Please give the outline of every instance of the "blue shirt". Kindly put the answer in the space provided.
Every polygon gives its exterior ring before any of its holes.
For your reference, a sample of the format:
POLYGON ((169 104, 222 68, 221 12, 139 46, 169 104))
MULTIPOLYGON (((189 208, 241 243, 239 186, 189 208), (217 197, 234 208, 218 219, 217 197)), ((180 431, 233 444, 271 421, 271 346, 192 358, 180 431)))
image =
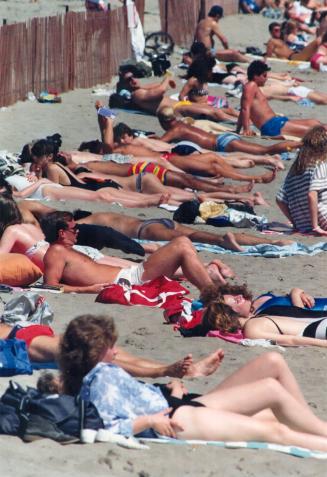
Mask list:
POLYGON ((139 382, 121 368, 111 363, 106 363, 100 362, 84 377, 81 391, 81 395, 83 399, 91 401, 96 407, 104 423, 104 427, 114 433, 129 436, 133 435, 133 421, 139 416, 154 414, 163 410, 169 406, 162 394, 159 388, 150 384, 139 382))

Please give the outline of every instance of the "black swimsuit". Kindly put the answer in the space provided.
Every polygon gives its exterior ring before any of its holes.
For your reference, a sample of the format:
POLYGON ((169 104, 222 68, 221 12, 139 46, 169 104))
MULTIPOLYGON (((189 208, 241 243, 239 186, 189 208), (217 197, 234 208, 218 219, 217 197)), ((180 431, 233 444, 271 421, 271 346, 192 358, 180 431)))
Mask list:
POLYGON ((67 175, 69 178, 70 182, 70 186, 80 188, 86 190, 96 191, 103 188, 108 187, 119 189, 122 186, 116 182, 109 179, 101 182, 99 182, 94 179, 86 179, 88 183, 84 183, 76 179, 74 175, 71 171, 60 164, 60 163, 56 162, 55 164, 61 168, 67 175))

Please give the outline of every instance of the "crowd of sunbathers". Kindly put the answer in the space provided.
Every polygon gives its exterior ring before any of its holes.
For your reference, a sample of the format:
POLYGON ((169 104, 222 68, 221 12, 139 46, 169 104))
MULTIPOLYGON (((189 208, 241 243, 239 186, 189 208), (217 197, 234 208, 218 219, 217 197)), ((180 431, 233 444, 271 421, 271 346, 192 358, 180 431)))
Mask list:
MULTIPOLYGON (((262 338, 283 346, 327 346, 327 323, 325 304, 296 287, 281 302, 269 293, 254 299, 246 286, 230 285, 228 281, 235 273, 219 259, 203 264, 192 242, 210 244, 238 252, 246 245, 271 244, 285 247, 292 241, 245 233, 215 233, 198 229, 152 213, 152 218, 144 220, 124 214, 70 209, 70 200, 95 201, 131 208, 155 207, 164 204, 177 207, 188 201, 242 202, 251 207, 267 207, 264 197, 254 189, 257 183, 269 185, 284 167, 282 157, 296 156, 276 198, 277 204, 296 232, 327 236, 327 126, 314 119, 294 119, 276 115, 269 103, 270 99, 299 101, 305 98, 319 105, 327 105, 327 93, 314 91, 289 75, 273 73, 265 60, 255 60, 231 48, 218 23, 224 15, 222 7, 215 5, 196 27, 195 42, 182 61, 188 66, 184 84, 177 96, 170 97, 167 92, 177 86, 169 75, 160 82, 148 84, 135 78, 133 68, 120 70, 116 93, 129 99, 133 107, 154 115, 164 131, 162 135, 138 134, 126 124, 117 122, 109 109, 97 101, 96 110, 101 139, 82 143, 77 150, 63 152, 59 134, 25 144, 18 159, 19 173, 3 172, 0 177, 0 253, 24 254, 41 270, 45 285, 57 287, 66 293, 99 293, 112 284, 130 287, 146 284, 162 276, 189 281, 199 292, 202 315, 199 336, 213 330, 231 334, 241 330, 245 338, 262 338), (235 84, 240 96, 240 111, 230 107, 226 98, 209 94, 210 83, 235 84), (100 248, 115 248, 147 257, 140 263, 103 254, 100 248), (43 203, 42 199, 67 200, 67 211, 58 210, 43 203), (275 141, 263 146, 252 140, 256 130, 275 141), (242 171, 254 166, 269 168, 257 174, 242 171), (213 48, 215 36, 222 44, 222 50, 213 48), (245 69, 234 62, 249 63, 245 69)), ((90 315, 79 316, 71 321, 62 335, 56 335, 50 327, 34 325, 23 328, 0 323, 0 339, 17 338, 26 342, 31 360, 37 361, 58 361, 61 379, 54 378, 50 388, 69 394, 82 394, 95 404, 107 429, 121 435, 156 436, 211 440, 255 440, 327 450, 327 424, 312 413, 284 359, 275 352, 265 354, 249 362, 205 395, 190 394, 179 380, 174 380, 168 385, 151 385, 138 381, 133 377, 195 377, 213 374, 223 361, 224 353, 220 350, 197 362, 190 355, 170 365, 133 356, 116 346, 117 335, 113 321, 106 316, 90 315)), ((308 62, 319 71, 327 61, 327 37, 324 28, 324 9, 312 1, 288 2, 272 0, 265 2, 265 9, 285 9, 286 19, 282 24, 274 22, 268 27, 272 37, 267 44, 267 56, 308 62), (318 37, 307 44, 308 34, 318 37), (313 13, 305 15, 304 7, 313 13), (298 12, 295 3, 303 7, 298 12)), ((242 7, 246 13, 258 13, 261 7, 253 1, 243 0, 242 7)))

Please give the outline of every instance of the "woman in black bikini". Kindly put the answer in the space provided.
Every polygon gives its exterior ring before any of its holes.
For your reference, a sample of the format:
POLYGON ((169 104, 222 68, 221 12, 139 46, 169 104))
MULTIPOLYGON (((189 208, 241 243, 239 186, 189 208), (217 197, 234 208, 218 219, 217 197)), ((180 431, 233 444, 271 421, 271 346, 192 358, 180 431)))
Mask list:
POLYGON ((283 304, 279 307, 274 305, 273 295, 267 294, 261 296, 254 300, 245 286, 223 286, 218 290, 214 288, 205 292, 200 299, 206 307, 203 318, 203 324, 207 330, 219 330, 223 332, 233 333, 240 329, 242 330, 245 338, 256 339, 265 339, 272 340, 278 344, 285 346, 299 346, 304 345, 327 347, 327 310, 314 311, 315 299, 298 288, 293 288, 289 295, 289 304, 283 304))

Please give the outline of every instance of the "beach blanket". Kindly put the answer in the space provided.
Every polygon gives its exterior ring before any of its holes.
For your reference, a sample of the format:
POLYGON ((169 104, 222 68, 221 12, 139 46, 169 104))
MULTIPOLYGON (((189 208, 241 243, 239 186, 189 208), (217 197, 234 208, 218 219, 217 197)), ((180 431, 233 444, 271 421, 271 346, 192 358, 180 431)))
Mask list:
MULTIPOLYGON (((219 254, 230 254, 242 256, 250 256, 270 258, 278 258, 299 255, 313 256, 325 251, 327 251, 327 242, 320 242, 316 244, 308 245, 299 242, 295 242, 291 245, 281 246, 269 244, 262 244, 254 246, 243 246, 243 251, 241 252, 229 250, 223 248, 217 245, 206 244, 194 242, 192 243, 198 251, 204 251, 219 254)), ((149 243, 152 241, 139 240, 140 244, 149 243)), ((161 245, 165 245, 167 242, 159 241, 161 242, 155 242, 161 245)))
POLYGON ((166 277, 162 276, 146 283, 142 285, 134 285, 130 286, 126 285, 114 284, 110 285, 100 292, 95 301, 102 303, 119 304, 128 306, 137 305, 167 309, 174 309, 181 310, 183 300, 185 300, 185 295, 189 294, 189 291, 177 282, 166 277))
POLYGON ((149 439, 141 439, 141 442, 163 444, 186 445, 197 446, 204 445, 232 449, 240 449, 240 448, 256 450, 270 450, 304 458, 327 459, 327 452, 315 451, 300 447, 280 445, 266 442, 261 442, 251 441, 247 442, 243 441, 236 442, 220 441, 188 440, 182 440, 165 437, 159 437, 161 438, 149 439))

